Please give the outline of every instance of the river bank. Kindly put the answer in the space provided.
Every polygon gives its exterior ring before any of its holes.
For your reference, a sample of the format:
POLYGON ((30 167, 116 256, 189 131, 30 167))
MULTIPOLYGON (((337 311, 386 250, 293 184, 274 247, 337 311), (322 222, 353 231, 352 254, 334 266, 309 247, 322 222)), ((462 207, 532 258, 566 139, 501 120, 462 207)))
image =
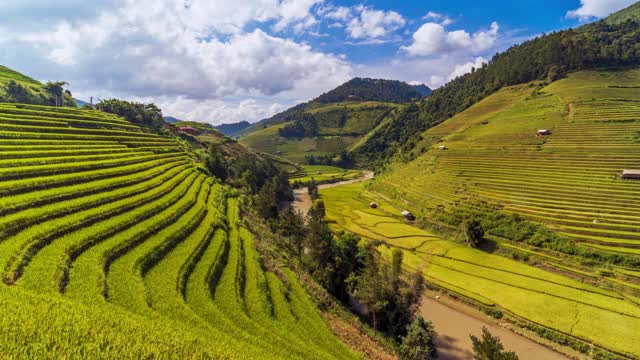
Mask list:
MULTIPOLYGON (((450 360, 456 359, 469 360, 473 359, 473 353, 472 344, 469 335, 481 336, 482 327, 488 327, 491 333, 500 337, 505 348, 516 352, 521 360, 535 359, 564 360, 569 358, 550 348, 504 327, 498 322, 490 318, 478 310, 455 299, 428 290, 423 297, 419 311, 424 318, 433 322, 439 335, 436 342, 439 354, 439 359, 450 360)), ((294 190, 294 200, 291 205, 305 216, 313 204, 308 193, 308 189, 306 187, 294 190)), ((364 172, 362 178, 328 184, 319 185, 319 189, 326 189, 369 180, 374 176, 373 172, 364 172)))

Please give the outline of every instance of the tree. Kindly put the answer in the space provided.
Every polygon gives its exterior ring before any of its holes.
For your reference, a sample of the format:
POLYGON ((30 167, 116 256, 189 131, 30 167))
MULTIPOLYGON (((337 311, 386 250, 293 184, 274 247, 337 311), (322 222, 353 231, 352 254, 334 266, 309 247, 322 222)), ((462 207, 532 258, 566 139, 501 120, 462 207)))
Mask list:
POLYGON ((289 251, 301 258, 304 242, 303 244, 306 234, 306 230, 304 220, 299 212, 294 210, 291 206, 287 206, 280 214, 279 219, 279 224, 278 228, 283 236, 287 237, 289 241, 288 244, 289 251))
POLYGON ((468 220, 463 223, 463 229, 465 236, 467 245, 473 248, 477 248, 480 245, 484 238, 484 230, 481 224, 478 220, 472 219, 474 220, 468 220))
POLYGON ((333 276, 332 293, 341 300, 347 300, 349 291, 355 284, 355 274, 360 271, 363 265, 359 255, 360 251, 359 247, 360 237, 351 233, 341 232, 336 235, 334 256, 335 270, 333 276))
POLYGON ((378 318, 381 314, 382 310, 387 306, 388 302, 386 287, 386 283, 388 271, 387 265, 378 260, 379 254, 375 248, 374 243, 369 243, 365 248, 365 255, 364 270, 362 274, 358 279, 356 296, 360 303, 365 306, 371 317, 374 331, 378 331, 378 318))
POLYGON ((319 191, 318 186, 314 179, 312 177, 311 181, 308 186, 307 191, 310 196, 312 200, 316 200, 319 196, 319 191))
POLYGON ((208 156, 206 159, 206 163, 207 167, 213 176, 217 177, 222 181, 226 180, 228 176, 227 169, 227 164, 224 153, 220 146, 214 143, 211 143, 208 150, 208 156))
POLYGON ((486 327, 483 327, 482 332, 482 339, 478 339, 478 338, 470 334, 474 353, 474 358, 477 360, 518 360, 518 356, 513 352, 504 350, 504 347, 501 342, 499 337, 492 335, 486 327))
POLYGON ((13 80, 11 80, 5 84, 4 88, 7 95, 7 101, 17 103, 31 103, 32 97, 28 89, 20 84, 13 80))
POLYGON ((278 205, 276 194, 276 186, 273 181, 269 181, 264 184, 256 196, 256 207, 259 213, 263 218, 268 219, 273 217, 277 215, 278 205))
POLYGON ((311 274, 326 288, 330 288, 334 268, 333 264, 334 246, 333 234, 327 223, 324 220, 324 203, 318 200, 312 207, 309 212, 309 219, 308 232, 305 244, 306 250, 303 262, 311 274))
POLYGON ((402 360, 428 360, 436 357, 436 350, 434 342, 437 334, 432 323, 424 320, 420 315, 407 327, 407 335, 402 338, 402 342, 399 351, 399 358, 402 360))
POLYGON ((57 82, 47 82, 44 86, 45 91, 53 98, 53 106, 64 106, 64 86, 68 85, 68 83, 63 81, 59 81, 57 82))
POLYGON ((106 100, 101 100, 96 106, 97 110, 113 114, 120 116, 133 123, 149 126, 158 129, 164 124, 164 120, 161 109, 154 104, 145 104, 115 99, 108 99, 106 100))

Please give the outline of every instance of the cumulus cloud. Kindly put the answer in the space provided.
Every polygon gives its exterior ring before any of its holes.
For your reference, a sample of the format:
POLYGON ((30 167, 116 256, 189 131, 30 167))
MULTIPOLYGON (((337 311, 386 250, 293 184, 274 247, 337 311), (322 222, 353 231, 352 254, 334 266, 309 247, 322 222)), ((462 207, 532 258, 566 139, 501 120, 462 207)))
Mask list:
POLYGON ((580 0, 581 6, 577 9, 568 11, 566 16, 570 18, 577 18, 583 21, 595 18, 601 18, 635 3, 638 0, 580 0))
POLYGON ((495 22, 492 23, 490 29, 478 31, 472 34, 464 30, 459 30, 448 32, 443 25, 431 22, 422 25, 413 35, 413 43, 400 49, 413 56, 423 56, 442 55, 456 52, 479 53, 487 50, 494 46, 498 35, 499 25, 495 22))
MULTIPOLYGON (((204 21, 205 16, 194 10, 195 2, 183 11, 173 7, 172 2, 145 1, 132 2, 117 11, 105 12, 93 20, 82 22, 62 22, 52 29, 16 34, 8 41, 30 46, 50 61, 53 68, 72 77, 95 79, 95 87, 118 93, 178 96, 198 99, 219 98, 232 95, 257 94, 272 95, 293 89, 300 84, 313 82, 322 88, 340 83, 350 76, 350 65, 337 56, 315 51, 308 45, 270 35, 259 29, 218 37, 207 31, 212 25, 204 21)), ((281 10, 288 14, 296 14, 296 10, 281 10)), ((225 10, 215 9, 214 17, 225 10)), ((228 18, 226 24, 231 24, 234 20, 228 18)), ((295 15, 288 15, 291 20, 295 15)))
POLYGON ((323 15, 327 18, 330 19, 334 20, 345 21, 351 18, 352 17, 352 13, 350 8, 348 7, 338 6, 340 7, 335 7, 327 8, 327 9, 323 15))
POLYGON ((406 20, 398 13, 394 11, 385 11, 372 9, 361 6, 355 7, 360 13, 350 21, 347 27, 348 36, 354 39, 375 39, 387 36, 397 30, 401 28, 406 24, 406 20))
POLYGON ((433 20, 444 26, 450 25, 453 21, 447 16, 443 14, 434 12, 433 11, 429 11, 423 18, 425 20, 433 20))
POLYGON ((218 125, 226 123, 234 123, 246 120, 252 122, 267 118, 286 109, 285 106, 279 103, 264 101, 258 101, 254 99, 247 99, 237 102, 217 100, 196 101, 196 100, 183 97, 176 97, 178 98, 138 99, 142 101, 154 100, 163 109, 163 113, 167 115, 174 115, 183 120, 203 122, 218 125))
POLYGON ((468 73, 472 71, 472 69, 476 69, 481 68, 484 64, 488 63, 488 60, 482 57, 477 57, 474 61, 470 61, 462 64, 455 65, 454 70, 448 75, 447 80, 448 81, 452 80, 458 77, 468 73))

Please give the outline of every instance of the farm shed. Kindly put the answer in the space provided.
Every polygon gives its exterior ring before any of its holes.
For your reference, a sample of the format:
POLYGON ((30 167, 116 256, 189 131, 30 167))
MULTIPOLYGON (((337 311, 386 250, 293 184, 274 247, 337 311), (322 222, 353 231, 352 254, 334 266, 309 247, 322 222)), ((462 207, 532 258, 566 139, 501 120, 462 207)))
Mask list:
POLYGON ((405 219, 410 220, 415 220, 415 216, 410 212, 407 210, 405 210, 401 212, 401 214, 405 219))
POLYGON ((379 204, 375 202, 371 202, 369 205, 369 207, 375 209, 376 207, 377 209, 379 205, 377 205, 379 204))
POLYGON ((625 179, 640 179, 640 170, 636 170, 626 169, 622 171, 622 178, 625 179))
POLYGON ((540 136, 542 136, 551 135, 551 131, 547 129, 540 129, 537 131, 537 135, 540 136))
POLYGON ((444 145, 440 145, 442 146, 439 146, 439 149, 442 151, 449 149, 444 145))
POLYGON ((179 127, 179 130, 185 133, 193 135, 193 133, 194 135, 197 131, 198 130, 190 126, 181 126, 183 127, 179 127))

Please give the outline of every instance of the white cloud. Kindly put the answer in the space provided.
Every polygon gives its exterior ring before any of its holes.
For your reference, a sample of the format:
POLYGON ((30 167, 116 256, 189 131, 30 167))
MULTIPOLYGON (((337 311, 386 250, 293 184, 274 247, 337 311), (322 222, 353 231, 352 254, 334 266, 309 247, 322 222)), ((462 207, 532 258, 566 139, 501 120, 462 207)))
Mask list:
POLYGON ((316 18, 308 15, 318 0, 236 0, 232 2, 186 1, 184 6, 173 0, 122 0, 122 6, 101 10, 94 17, 60 18, 46 26, 16 29, 0 21, 0 41, 4 50, 0 55, 0 62, 43 80, 68 80, 75 94, 85 99, 115 97, 128 99, 145 98, 160 104, 167 114, 205 121, 226 122, 244 120, 257 120, 282 110, 281 104, 288 105, 313 97, 338 85, 352 77, 351 65, 338 55, 316 51, 309 45, 269 34, 260 29, 244 30, 249 23, 272 21, 275 28, 287 27, 298 33, 316 24, 316 18), (270 100, 244 101, 250 98, 267 96, 270 100))
POLYGON ((278 11, 277 12, 280 19, 274 26, 274 30, 279 31, 283 30, 292 23, 297 22, 293 30, 300 34, 304 30, 316 24, 318 22, 311 13, 311 8, 323 0, 283 0, 278 7, 278 11))
POLYGON ((327 11, 324 15, 325 17, 329 19, 336 20, 345 21, 351 18, 352 14, 351 9, 347 7, 340 6, 338 7, 334 7, 327 11))
POLYGON ((400 48, 408 54, 414 56, 422 56, 443 55, 449 53, 461 52, 474 53, 480 53, 493 47, 497 39, 499 27, 497 23, 493 22, 489 30, 482 30, 471 34, 463 30, 459 30, 447 32, 444 26, 439 23, 424 23, 413 35, 413 44, 400 48))
POLYGON ((372 39, 384 37, 401 28, 406 24, 406 20, 398 13, 394 11, 385 11, 372 9, 361 6, 354 8, 360 13, 350 21, 347 27, 347 31, 350 37, 354 39, 372 39))
POLYGON ((429 11, 423 18, 423 19, 428 20, 433 20, 437 21, 440 25, 445 26, 449 25, 454 22, 447 16, 443 14, 438 13, 431 11, 429 11))
POLYGON ((566 16, 572 18, 578 18, 582 21, 586 21, 593 18, 601 18, 635 3, 638 0, 580 0, 581 6, 577 9, 568 11, 566 16))
POLYGON ((183 120, 203 122, 218 125, 225 123, 235 123, 245 120, 253 122, 270 117, 275 114, 285 110, 285 106, 278 103, 259 101, 252 99, 248 99, 237 102, 227 102, 219 100, 214 100, 198 101, 182 97, 175 98, 145 99, 138 99, 141 101, 147 101, 154 100, 162 108, 165 115, 174 115, 183 120))
POLYGON ((77 78, 95 78, 96 87, 115 92, 138 94, 184 96, 192 98, 218 98, 226 96, 257 93, 271 95, 295 88, 298 84, 311 79, 317 82, 319 87, 339 83, 350 76, 350 65, 334 55, 317 52, 307 45, 269 35, 258 29, 248 33, 242 32, 222 38, 212 37, 202 40, 208 26, 199 20, 201 13, 192 22, 190 16, 194 5, 186 12, 170 12, 171 4, 167 1, 163 6, 150 0, 146 5, 142 2, 131 3, 126 7, 84 22, 63 22, 54 28, 23 34, 15 34, 12 40, 16 43, 29 45, 45 57, 63 73, 72 73, 77 78))
POLYGON ((477 69, 482 67, 484 64, 488 63, 488 60, 482 57, 477 57, 474 61, 470 61, 463 64, 459 64, 455 66, 453 71, 448 75, 447 80, 448 81, 452 80, 467 73, 471 72, 473 68, 477 69))

